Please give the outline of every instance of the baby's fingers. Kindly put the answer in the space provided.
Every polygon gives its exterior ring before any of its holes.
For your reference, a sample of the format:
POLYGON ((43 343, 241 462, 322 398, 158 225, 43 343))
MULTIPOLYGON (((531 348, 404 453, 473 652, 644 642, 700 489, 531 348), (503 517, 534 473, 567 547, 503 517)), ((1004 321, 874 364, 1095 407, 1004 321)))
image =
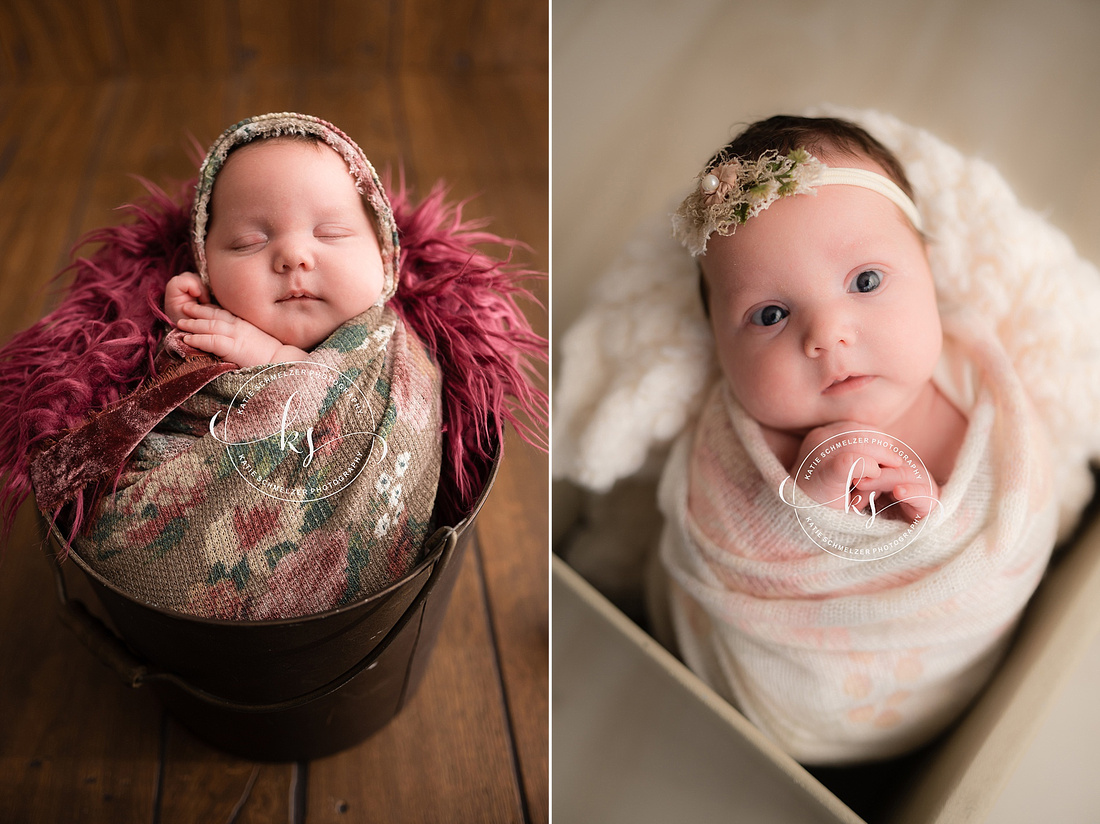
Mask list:
POLYGON ((212 331, 213 327, 217 320, 210 318, 183 317, 179 320, 178 325, 181 330, 195 333, 212 331))
POLYGON ((185 333, 183 337, 184 342, 190 346, 208 353, 217 354, 216 349, 222 348, 218 342, 224 340, 224 337, 207 334, 185 333))
POLYGON ((848 461, 849 473, 853 485, 858 486, 861 484, 874 481, 880 477, 882 473, 882 468, 875 460, 867 458, 866 456, 855 456, 853 460, 848 461))
POLYGON ((184 332, 183 341, 193 347, 229 361, 236 362, 238 343, 226 324, 216 321, 199 321, 191 319, 181 319, 181 328, 184 332))
POLYGON ((901 467, 903 463, 902 457, 898 454, 887 445, 880 441, 873 439, 871 443, 861 445, 860 449, 863 455, 870 461, 872 461, 883 467, 887 467, 892 468, 901 467))
POLYGON ((207 287, 197 277, 189 279, 185 282, 185 289, 186 293, 194 297, 199 301, 206 304, 210 299, 207 287))
POLYGON ((910 518, 918 516, 927 517, 939 504, 933 490, 927 484, 902 484, 894 487, 891 493, 896 501, 900 504, 903 511, 910 518))
POLYGON ((235 320, 236 316, 221 307, 207 303, 188 303, 182 307, 184 312, 191 318, 206 320, 217 320, 228 321, 235 320))
MULTIPOLYGON (((234 337, 235 324, 236 318, 230 313, 222 311, 222 314, 214 317, 204 318, 189 317, 180 319, 177 325, 182 332, 189 333, 188 337, 203 335, 230 339, 234 337)), ((205 347, 196 347, 211 351, 216 351, 205 347)))
POLYGON ((231 358, 233 350, 233 340, 227 336, 212 334, 195 334, 189 333, 184 335, 184 340, 189 346, 223 359, 231 358))
POLYGON ((188 294, 200 300, 209 301, 209 292, 207 287, 195 273, 189 272, 183 272, 171 278, 168 283, 168 290, 174 289, 178 291, 182 294, 188 294))
POLYGON ((903 483, 914 481, 912 473, 906 469, 892 466, 882 466, 874 478, 876 488, 883 492, 891 491, 895 487, 903 483))

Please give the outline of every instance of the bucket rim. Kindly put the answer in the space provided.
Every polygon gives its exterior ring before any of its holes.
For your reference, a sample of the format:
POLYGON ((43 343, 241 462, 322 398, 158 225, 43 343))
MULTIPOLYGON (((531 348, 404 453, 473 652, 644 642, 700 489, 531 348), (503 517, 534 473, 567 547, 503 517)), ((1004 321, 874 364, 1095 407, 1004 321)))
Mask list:
MULTIPOLYGON (((139 600, 110 581, 90 566, 60 533, 55 520, 48 519, 39 511, 39 517, 48 532, 47 541, 51 538, 61 548, 66 549, 65 557, 70 558, 98 585, 120 598, 171 619, 197 622, 206 625, 238 628, 247 627, 289 627, 322 620, 358 610, 372 602, 382 600, 414 579, 439 560, 439 552, 435 549, 403 577, 384 588, 352 602, 321 612, 286 618, 250 620, 240 620, 203 617, 139 600)), ((441 529, 447 529, 459 536, 471 527, 487 499, 494 484, 503 455, 503 442, 497 442, 482 490, 468 513, 455 525, 438 527, 428 539, 435 537, 441 529)), ((61 558, 55 558, 59 575, 61 558)), ((445 541, 439 541, 439 549, 445 545, 445 541)))

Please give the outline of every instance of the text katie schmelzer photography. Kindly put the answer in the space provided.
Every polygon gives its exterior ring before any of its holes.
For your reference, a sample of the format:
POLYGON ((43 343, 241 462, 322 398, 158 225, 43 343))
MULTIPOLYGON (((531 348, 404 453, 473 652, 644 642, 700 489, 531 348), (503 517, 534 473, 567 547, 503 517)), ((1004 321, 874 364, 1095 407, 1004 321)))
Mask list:
POLYGON ((330 497, 349 486, 372 458, 376 462, 384 460, 387 450, 385 439, 375 433, 377 422, 368 401, 352 379, 329 366, 311 362, 293 362, 273 365, 250 377, 235 395, 224 415, 219 412, 210 419, 210 433, 225 446, 236 472, 257 490, 278 500, 303 502, 330 497), (339 419, 342 425, 325 424, 339 419))
POLYGON ((838 557, 856 561, 868 561, 887 557, 915 544, 930 516, 939 509, 929 471, 915 451, 899 439, 875 430, 851 430, 827 438, 807 453, 794 476, 787 476, 779 486, 780 499, 789 506, 804 535, 820 549, 838 557))

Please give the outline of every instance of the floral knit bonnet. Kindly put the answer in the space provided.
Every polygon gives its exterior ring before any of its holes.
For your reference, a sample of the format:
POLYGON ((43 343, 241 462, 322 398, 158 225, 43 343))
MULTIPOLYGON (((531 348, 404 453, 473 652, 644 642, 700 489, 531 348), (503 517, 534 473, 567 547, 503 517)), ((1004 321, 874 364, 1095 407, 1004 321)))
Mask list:
POLYGON ((315 136, 336 151, 345 161, 359 193, 365 198, 375 218, 384 269, 384 283, 379 303, 387 301, 396 291, 400 252, 397 229, 389 200, 375 170, 359 146, 333 124, 312 116, 288 112, 261 115, 243 120, 225 130, 209 150, 201 166, 191 214, 191 239, 197 272, 204 283, 209 284, 205 248, 205 242, 209 220, 209 205, 214 183, 231 150, 252 141, 290 135, 315 136))

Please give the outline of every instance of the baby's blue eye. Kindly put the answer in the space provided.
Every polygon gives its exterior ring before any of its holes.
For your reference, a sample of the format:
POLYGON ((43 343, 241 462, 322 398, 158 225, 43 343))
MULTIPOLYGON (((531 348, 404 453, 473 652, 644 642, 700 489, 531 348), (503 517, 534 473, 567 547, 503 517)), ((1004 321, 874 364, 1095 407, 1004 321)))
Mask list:
POLYGON ((752 324, 760 326, 772 326, 779 323, 789 315, 789 311, 781 306, 773 305, 769 305, 755 311, 749 320, 752 324))
POLYGON ((852 282, 849 288, 849 292, 857 292, 864 293, 873 291, 879 287, 882 281, 882 274, 875 270, 867 270, 860 273, 852 282))

